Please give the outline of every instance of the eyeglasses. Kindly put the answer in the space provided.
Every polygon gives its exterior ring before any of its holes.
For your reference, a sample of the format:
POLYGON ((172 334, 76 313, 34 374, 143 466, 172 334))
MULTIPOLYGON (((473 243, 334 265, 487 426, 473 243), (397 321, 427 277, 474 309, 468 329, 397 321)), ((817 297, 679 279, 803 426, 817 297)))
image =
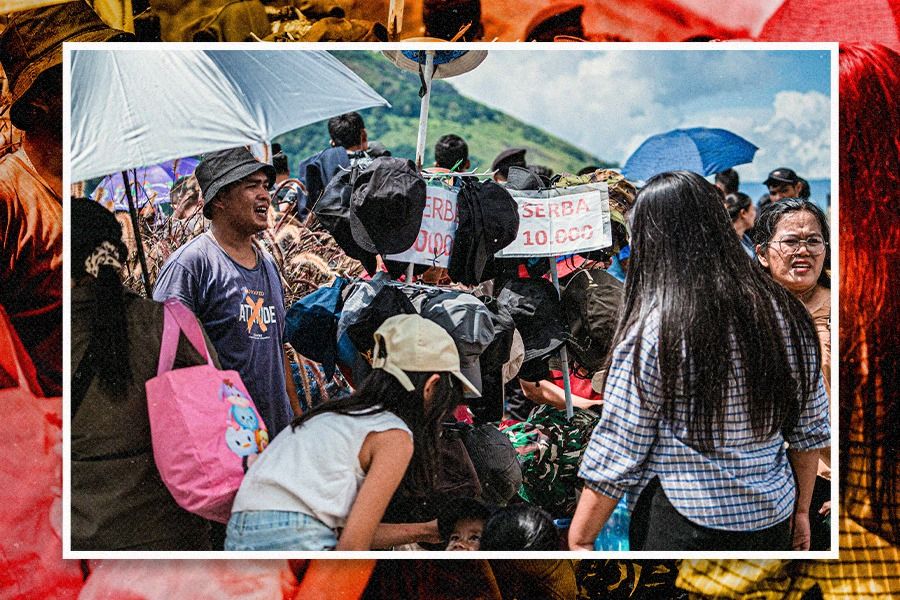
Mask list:
POLYGON ((800 249, 801 245, 806 247, 807 251, 812 255, 816 256, 822 254, 827 246, 827 244, 823 238, 818 236, 814 236, 804 239, 793 237, 786 237, 779 240, 773 240, 770 244, 776 244, 782 253, 792 254, 797 253, 800 249))

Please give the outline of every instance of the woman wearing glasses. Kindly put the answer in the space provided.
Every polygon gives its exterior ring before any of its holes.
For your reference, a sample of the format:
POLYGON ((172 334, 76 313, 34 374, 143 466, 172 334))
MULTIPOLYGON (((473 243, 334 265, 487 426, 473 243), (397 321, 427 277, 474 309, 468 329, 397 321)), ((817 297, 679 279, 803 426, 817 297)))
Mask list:
POLYGON ((794 294, 807 308, 814 320, 822 353, 822 369, 827 389, 830 380, 830 279, 827 267, 829 262, 828 251, 829 227, 827 218, 820 208, 806 199, 790 198, 769 204, 758 215, 754 231, 758 261, 775 280, 794 294))
MULTIPOLYGON (((829 262, 828 249, 829 227, 827 218, 820 208, 805 198, 788 198, 769 204, 759 214, 754 231, 758 261, 776 281, 793 293, 805 306, 814 319, 822 356, 822 371, 826 387, 830 391, 830 279, 827 266, 829 262)), ((827 550, 829 546, 830 526, 830 447, 821 449, 817 477, 812 500, 811 529, 811 550, 827 550)))
MULTIPOLYGON (((744 253, 716 188, 698 174, 681 171, 653 176, 639 193, 633 209, 631 258, 622 313, 614 339, 605 386, 603 413, 583 457, 578 474, 586 481, 569 532, 570 549, 588 549, 625 492, 632 512, 630 535, 631 550, 805 550, 809 548, 809 510, 819 448, 830 445, 827 396, 821 380, 819 350, 812 318, 792 294, 756 268, 744 253)), ((800 232, 808 248, 811 234, 800 232)))

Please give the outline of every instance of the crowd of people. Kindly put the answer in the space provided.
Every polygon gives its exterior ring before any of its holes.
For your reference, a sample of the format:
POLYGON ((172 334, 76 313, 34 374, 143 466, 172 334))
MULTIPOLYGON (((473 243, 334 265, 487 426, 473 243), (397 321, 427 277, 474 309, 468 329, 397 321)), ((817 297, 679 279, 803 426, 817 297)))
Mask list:
MULTIPOLYGON (((421 171, 370 140, 361 115, 349 112, 327 122, 332 146, 300 161, 294 177, 285 153, 276 146, 271 165, 243 147, 205 154, 194 173, 201 196, 195 207, 209 226, 170 255, 156 277, 152 301, 127 290, 119 278, 127 255, 115 216, 88 199, 73 200, 73 363, 78 384, 73 425, 73 548, 82 549, 363 550, 367 549, 540 550, 604 548, 597 538, 617 507, 631 522, 627 539, 632 550, 828 549, 830 431, 828 393, 830 326, 827 218, 815 204, 802 197, 803 181, 789 168, 774 169, 767 181, 771 201, 760 209, 739 192, 734 171, 717 175, 716 185, 690 172, 662 173, 637 188, 614 172, 590 167, 573 176, 527 165, 525 148, 505 149, 491 164, 492 181, 471 173, 466 141, 454 134, 441 135, 434 148, 435 164, 421 171), (153 435, 145 413, 144 383, 153 376, 164 336, 162 303, 174 297, 202 324, 212 365, 238 373, 268 435, 248 462, 226 526, 191 515, 172 500, 153 465, 153 435), (514 191, 607 182, 612 205, 631 226, 614 231, 614 247, 558 261, 561 295, 551 283, 549 259, 486 259, 476 267, 458 268, 478 256, 467 241, 455 245, 448 268, 399 265, 385 257, 414 243, 424 211, 425 176, 458 194, 459 240, 474 238, 514 238, 518 220, 512 197, 514 191), (326 229, 345 253, 361 262, 356 277, 341 276, 288 305, 278 264, 257 238, 277 219, 326 229), (571 383, 575 416, 567 419, 559 351, 572 348, 571 383), (129 435, 112 435, 105 425, 120 410, 129 435), (485 215, 475 227, 463 215, 469 202, 485 215)), ((181 338, 175 368, 207 360, 181 338)))
MULTIPOLYGON (((896 592, 897 472, 896 452, 897 423, 896 356, 889 350, 896 331, 896 304, 889 290, 896 253, 883 250, 898 245, 895 213, 884 209, 886 200, 895 196, 897 149, 891 137, 881 133, 898 129, 896 103, 888 91, 896 88, 900 65, 896 53, 880 46, 841 48, 841 187, 850 226, 841 236, 843 270, 842 341, 847 360, 841 362, 842 382, 851 395, 842 399, 842 500, 840 561, 791 561, 681 560, 678 587, 700 595, 736 597, 752 593, 760 597, 796 597, 818 586, 831 598, 851 593, 885 598, 896 592), (861 191, 853 185, 860 178, 868 183, 861 191)), ((48 350, 61 337, 61 131, 59 126, 61 81, 54 70, 60 65, 46 60, 18 86, 15 79, 37 54, 16 55, 4 47, 3 61, 16 111, 25 110, 23 149, 0 159, 2 199, 10 227, 4 240, 3 306, 26 306, 11 322, 36 365, 41 384, 32 388, 46 396, 58 396, 62 383, 60 354, 48 350), (35 282, 55 278, 60 284, 33 288, 35 282), (32 289, 36 292, 30 302, 34 312, 21 302, 32 289), (34 207, 28 201, 44 196, 51 200, 34 207)), ((273 563, 271 573, 260 563, 247 567, 237 562, 169 563, 165 569, 146 568, 142 562, 110 561, 95 571, 74 561, 60 561, 57 551, 30 563, 29 581, 12 581, 12 586, 51 584, 42 590, 75 595, 83 587, 83 597, 108 597, 108 590, 152 585, 183 594, 189 581, 199 595, 203 586, 248 590, 289 574, 303 579, 303 570, 273 563)), ((72 274, 97 291, 121 296, 124 306, 140 302, 149 317, 129 308, 124 329, 137 332, 137 350, 153 354, 154 333, 160 329, 161 308, 118 288, 115 263, 123 260, 115 226, 110 226, 111 247, 72 274), (148 349, 141 348, 149 332, 148 349)), ((481 561, 456 564, 445 561, 420 561, 414 569, 398 568, 398 562, 380 562, 369 586, 395 590, 417 577, 418 590, 434 591, 451 584, 462 595, 494 597, 473 573, 481 568, 481 561)), ((750 240, 761 239, 764 253, 796 248, 813 266, 787 263, 786 282, 815 271, 819 260, 828 261, 828 252, 818 252, 815 227, 808 214, 782 223, 794 210, 773 217, 769 234, 762 231, 759 220, 750 240), (792 224, 798 239, 783 235, 792 224)), ((468 501, 456 503, 440 523, 439 539, 474 541, 478 524, 491 518, 529 511, 529 503, 515 503, 501 513, 468 501)), ((128 433, 135 433, 135 450, 118 445, 126 438, 112 435, 105 440, 127 474, 131 459, 145 453, 149 441, 138 420, 127 422, 128 433)), ((109 416, 97 414, 97 430, 120 433, 129 408, 122 405, 109 416)), ((502 563, 517 563, 506 572, 506 580, 531 585, 524 573, 529 565, 543 565, 542 561, 497 561, 496 577, 502 563)), ((182 339, 178 349, 180 367, 197 363, 197 355, 182 339)), ((817 286, 790 289, 807 306, 813 292, 829 283, 816 277, 817 286)), ((133 523, 141 547, 151 547, 139 513, 133 523)), ((3 549, 10 556, 37 545, 19 540, 3 549)), ((141 490, 149 489, 142 473, 155 478, 152 468, 143 467, 133 476, 141 490)), ((126 339, 112 334, 121 322, 101 337, 115 350, 126 339)), ((57 54, 60 39, 32 38, 57 54)), ((595 593, 611 593, 602 576, 580 582, 599 582, 595 593)), ((28 449, 18 445, 12 458, 32 460, 28 449)), ((92 25, 89 29, 112 38, 124 34, 92 25)), ((538 389, 549 390, 560 377, 551 375, 538 389)), ((123 379, 97 375, 111 386, 122 385, 123 379)), ((780 266, 770 260, 769 273, 778 281, 780 266)), ((331 585, 351 580, 349 567, 331 585)), ((213 362, 220 365, 213 342, 207 338, 213 362)), ((148 375, 133 371, 128 386, 148 375)), ((48 414, 48 421, 59 421, 59 406, 48 414)), ((29 484, 38 480, 30 473, 17 471, 29 484)), ((172 548, 172 538, 160 540, 159 547, 172 548)), ((12 496, 11 515, 21 510, 12 496)), ((92 320, 96 307, 83 304, 92 320)), ((129 369, 118 360, 110 369, 129 369)), ((827 241, 825 221, 818 232, 827 241)), ((152 536, 169 527, 161 522, 152 536)), ((544 531, 533 519, 531 531, 544 531)), ((160 485, 155 491, 161 499, 166 493, 160 485)), ((575 597, 564 589, 556 597, 575 597)), ((824 319, 813 317, 817 331, 824 319)), ((517 532, 522 530, 521 519, 515 518, 517 532)), ((48 494, 58 502, 58 489, 48 494)), ((89 392, 102 397, 103 388, 89 392)), ((37 537, 55 533, 38 530, 37 537)), ((541 598, 552 594, 543 587, 541 598)), ((210 524, 195 520, 205 530, 210 524)), ((192 549, 197 538, 188 536, 192 549)))

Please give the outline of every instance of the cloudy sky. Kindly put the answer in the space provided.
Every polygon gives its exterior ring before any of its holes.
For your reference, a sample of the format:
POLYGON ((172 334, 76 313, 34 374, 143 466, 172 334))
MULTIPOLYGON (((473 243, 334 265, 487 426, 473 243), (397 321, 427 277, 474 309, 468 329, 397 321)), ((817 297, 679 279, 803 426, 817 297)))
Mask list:
POLYGON ((753 163, 736 168, 744 181, 762 181, 770 170, 779 166, 789 166, 808 179, 829 178, 830 162, 830 57, 828 51, 692 50, 672 51, 491 50, 483 63, 473 71, 447 80, 465 95, 502 110, 522 120, 538 126, 594 154, 621 163, 650 135, 680 128, 700 126, 725 128, 742 135, 760 148, 753 163))

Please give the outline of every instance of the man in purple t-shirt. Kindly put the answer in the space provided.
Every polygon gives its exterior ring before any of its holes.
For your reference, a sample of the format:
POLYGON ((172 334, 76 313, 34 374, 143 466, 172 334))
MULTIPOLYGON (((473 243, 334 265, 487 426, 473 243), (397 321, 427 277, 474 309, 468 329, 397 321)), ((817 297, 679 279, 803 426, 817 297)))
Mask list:
POLYGON ((294 416, 288 394, 288 387, 294 392, 293 384, 287 382, 283 338, 285 309, 282 285, 274 259, 255 242, 254 237, 267 227, 267 215, 270 205, 268 190, 274 181, 275 173, 271 165, 257 161, 245 147, 206 154, 195 172, 204 197, 203 214, 212 221, 209 230, 178 249, 163 266, 157 280, 153 298, 159 302, 175 296, 190 308, 203 324, 224 368, 238 371, 268 428, 272 437, 289 424, 294 416))

